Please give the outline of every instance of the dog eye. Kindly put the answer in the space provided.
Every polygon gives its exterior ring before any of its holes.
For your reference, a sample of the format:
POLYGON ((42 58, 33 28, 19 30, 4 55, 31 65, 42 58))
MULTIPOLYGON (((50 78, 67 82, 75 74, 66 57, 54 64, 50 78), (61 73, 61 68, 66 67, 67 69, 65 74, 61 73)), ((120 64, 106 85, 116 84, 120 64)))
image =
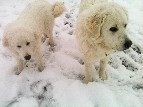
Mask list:
POLYGON ((127 25, 127 24, 125 24, 124 26, 126 29, 127 25))
POLYGON ((26 44, 27 46, 30 45, 30 42, 27 42, 26 44))
POLYGON ((115 32, 119 31, 118 30, 118 28, 114 27, 112 27, 111 26, 110 31, 115 32))
POLYGON ((19 45, 16 47, 20 48, 23 47, 19 45))

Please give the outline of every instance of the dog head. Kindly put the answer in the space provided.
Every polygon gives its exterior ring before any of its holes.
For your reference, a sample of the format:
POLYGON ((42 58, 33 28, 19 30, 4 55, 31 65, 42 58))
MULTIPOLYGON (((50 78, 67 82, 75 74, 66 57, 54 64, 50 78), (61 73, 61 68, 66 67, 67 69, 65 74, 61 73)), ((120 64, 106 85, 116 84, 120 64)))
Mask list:
POLYGON ((39 41, 37 33, 32 33, 25 30, 21 28, 16 28, 18 29, 11 29, 5 32, 4 35, 3 41, 3 45, 9 49, 11 51, 12 51, 13 54, 20 59, 22 59, 26 61, 26 60, 30 60, 37 48, 37 45, 39 41))
POLYGON ((128 24, 128 18, 126 10, 122 7, 117 4, 113 3, 107 3, 109 4, 100 5, 96 10, 91 12, 90 14, 92 14, 87 18, 86 23, 87 29, 95 36, 91 37, 95 39, 94 40, 98 41, 98 39, 101 40, 100 44, 105 47, 110 48, 108 49, 118 50, 120 51, 128 49, 132 44, 132 42, 128 37, 127 35, 126 28, 128 24))

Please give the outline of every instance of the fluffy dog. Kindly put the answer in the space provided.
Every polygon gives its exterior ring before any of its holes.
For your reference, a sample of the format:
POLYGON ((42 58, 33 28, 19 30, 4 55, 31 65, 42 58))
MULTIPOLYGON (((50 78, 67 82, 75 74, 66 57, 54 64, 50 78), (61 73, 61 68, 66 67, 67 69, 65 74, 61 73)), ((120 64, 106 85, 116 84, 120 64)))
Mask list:
POLYGON ((46 0, 36 0, 28 5, 17 19, 13 22, 7 25, 4 32, 3 45, 9 49, 14 55, 17 61, 17 67, 16 65, 17 70, 16 74, 20 74, 21 72, 24 68, 25 63, 32 58, 34 58, 38 66, 39 71, 43 71, 44 67, 44 63, 40 52, 41 38, 42 34, 45 34, 49 39, 49 45, 53 47, 54 45, 52 34, 53 29, 54 25, 54 19, 62 14, 65 8, 63 3, 59 2, 57 2, 53 5, 49 4, 46 0))
POLYGON ((128 23, 128 18, 127 13, 125 9, 119 5, 115 3, 110 3, 106 0, 81 0, 79 15, 77 20, 76 35, 82 54, 83 52, 83 57, 85 66, 85 70, 86 74, 85 77, 85 81, 86 83, 91 82, 93 81, 92 66, 95 61, 100 61, 99 77, 103 80, 107 80, 107 75, 105 70, 108 60, 109 55, 115 50, 122 51, 128 49, 132 44, 131 40, 127 37, 126 28, 126 27, 128 23))

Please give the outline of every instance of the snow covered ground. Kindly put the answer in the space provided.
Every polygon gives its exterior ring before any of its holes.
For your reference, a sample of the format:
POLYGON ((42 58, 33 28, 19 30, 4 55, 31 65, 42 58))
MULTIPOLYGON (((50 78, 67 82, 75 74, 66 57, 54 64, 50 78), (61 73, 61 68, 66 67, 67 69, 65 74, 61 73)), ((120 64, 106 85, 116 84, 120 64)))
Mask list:
MULTIPOLYGON (((20 75, 15 75, 13 69, 15 64, 16 64, 15 60, 11 55, 11 53, 4 48, 1 43, 2 36, 6 24, 14 20, 31 0, 0 0, 0 106, 3 107, 143 107, 143 5, 143 0, 109 0, 112 2, 116 2, 126 7, 129 12, 129 16, 128 33, 134 44, 129 50, 122 52, 118 52, 113 54, 111 58, 107 67, 108 74, 109 78, 107 81, 101 81, 98 77, 97 71, 95 69, 95 82, 84 84, 80 81, 84 78, 84 65, 80 64, 81 54, 77 46, 74 32, 76 21, 80 0, 58 0, 60 1, 64 1, 67 8, 67 11, 60 17, 56 19, 55 26, 53 33, 54 38, 57 44, 55 52, 49 51, 49 47, 46 45, 46 41, 42 44, 42 48, 43 58, 45 60, 46 66, 45 70, 41 73, 38 72, 36 64, 32 61, 27 63, 28 67, 26 67, 20 75)), ((53 3, 57 0, 48 0, 53 3)))

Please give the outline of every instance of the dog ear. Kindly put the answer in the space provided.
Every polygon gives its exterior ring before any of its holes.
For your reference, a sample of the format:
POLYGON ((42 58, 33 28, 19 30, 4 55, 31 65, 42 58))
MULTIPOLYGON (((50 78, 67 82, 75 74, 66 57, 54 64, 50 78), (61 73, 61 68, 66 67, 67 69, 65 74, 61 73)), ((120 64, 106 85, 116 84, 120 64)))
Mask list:
POLYGON ((86 25, 87 29, 90 33, 94 35, 94 38, 99 38, 101 36, 100 32, 101 34, 101 30, 102 26, 104 23, 107 16, 106 14, 103 14, 102 10, 100 10, 94 14, 87 17, 86 21, 86 25))
POLYGON ((4 47, 8 47, 9 45, 8 40, 6 36, 4 36, 2 40, 2 43, 4 47))

